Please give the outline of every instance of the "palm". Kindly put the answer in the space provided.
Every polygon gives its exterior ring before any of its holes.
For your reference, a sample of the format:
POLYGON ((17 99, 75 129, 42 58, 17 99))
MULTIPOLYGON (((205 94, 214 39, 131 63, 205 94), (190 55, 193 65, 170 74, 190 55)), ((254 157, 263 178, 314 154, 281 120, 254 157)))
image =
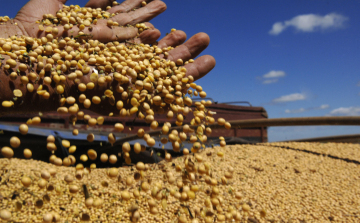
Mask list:
MULTIPOLYGON (((110 9, 109 12, 114 13, 119 12, 123 12, 111 18, 112 20, 117 22, 121 26, 112 27, 108 27, 106 19, 100 19, 96 25, 92 25, 92 29, 84 30, 84 34, 91 34, 92 37, 102 42, 117 41, 121 42, 136 37, 138 33, 137 28, 133 27, 120 27, 127 25, 134 25, 137 23, 145 23, 150 29, 147 30, 141 33, 138 40, 143 43, 152 43, 160 37, 160 32, 149 23, 147 21, 163 12, 166 8, 166 5, 162 1, 157 1, 135 11, 131 10, 139 6, 136 3, 140 4, 139 0, 133 0, 131 5, 128 0, 121 4, 110 9)), ((55 15, 58 10, 62 9, 67 0, 30 0, 18 13, 15 18, 25 35, 39 38, 44 36, 45 32, 39 31, 39 25, 35 22, 43 19, 43 15, 48 14, 55 15)), ((109 6, 110 2, 107 0, 90 0, 87 5, 87 7, 96 8, 109 6)), ((58 36, 68 36, 69 34, 65 31, 63 26, 58 26, 59 31, 58 36)), ((76 25, 71 28, 71 35, 77 35, 80 30, 76 25)))
MULTIPOLYGON (((133 25, 137 23, 145 22, 147 26, 152 28, 141 33, 136 42, 149 43, 154 43, 160 36, 159 30, 155 29, 152 24, 147 22, 161 13, 166 10, 166 5, 161 1, 151 1, 144 7, 138 8, 143 0, 125 0, 123 3, 110 9, 109 12, 114 13, 120 13, 111 19, 117 21, 120 26, 124 26, 128 24, 133 25)), ((40 38, 46 33, 39 31, 39 25, 35 21, 42 20, 44 14, 50 14, 55 15, 58 10, 60 10, 67 0, 30 0, 18 13, 15 18, 25 32, 24 35, 40 38)), ((174 61, 180 58, 185 61, 191 58, 197 57, 209 44, 209 37, 204 33, 199 33, 192 37, 186 42, 186 34, 181 31, 177 31, 159 41, 159 47, 163 47, 172 46, 177 47, 169 52, 169 59, 174 61)), ((93 38, 102 42, 117 41, 124 41, 133 38, 137 35, 137 29, 132 27, 122 27, 111 28, 107 27, 105 19, 93 27, 91 34, 93 38)), ((188 70, 188 74, 194 76, 195 80, 200 78, 208 73, 215 65, 215 59, 211 56, 205 55, 196 59, 194 63, 185 66, 188 70)), ((93 8, 100 8, 104 9, 111 4, 112 1, 106 0, 90 0, 85 6, 93 8)), ((66 36, 63 27, 59 26, 59 32, 58 36, 66 36)), ((77 26, 72 27, 72 35, 76 35, 79 30, 77 26)))
POLYGON ((60 8, 64 2, 63 2, 56 0, 33 0, 28 2, 25 6, 23 6, 16 16, 15 19, 22 23, 23 26, 25 30, 29 36, 38 37, 39 35, 39 25, 35 22, 42 19, 44 14, 51 14, 55 15, 58 10, 60 10, 60 8))

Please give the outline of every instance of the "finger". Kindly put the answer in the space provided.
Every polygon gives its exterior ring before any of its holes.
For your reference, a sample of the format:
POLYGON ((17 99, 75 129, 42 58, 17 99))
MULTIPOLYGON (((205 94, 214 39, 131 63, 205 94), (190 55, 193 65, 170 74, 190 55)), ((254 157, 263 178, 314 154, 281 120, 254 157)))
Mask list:
MULTIPOLYGON (((136 9, 136 10, 142 7, 147 7, 148 3, 154 0, 147 0, 144 2, 149 2, 144 6, 142 6, 142 2, 145 0, 126 0, 119 5, 115 6, 108 10, 108 12, 113 13, 124 13, 129 12, 132 10, 136 9)), ((163 4, 165 4, 164 2, 163 4)))
MULTIPOLYGON (((112 9, 109 10, 110 13, 121 12, 127 12, 137 7, 140 7, 143 0, 126 0, 119 5, 112 7, 112 9), (114 7, 117 10, 113 10, 114 7)), ((101 8, 102 10, 106 10, 107 6, 112 6, 113 0, 89 0, 85 6, 86 7, 97 8, 101 8)))
MULTIPOLYGON (((141 7, 141 5, 144 0, 126 0, 120 4, 111 8, 112 9, 108 10, 110 13, 114 13, 119 12, 117 13, 127 12, 134 9, 141 7)), ((102 10, 106 10, 107 7, 113 5, 113 0, 90 0, 86 3, 85 7, 97 8, 101 8, 102 10)))
POLYGON ((142 32, 141 32, 137 39, 134 41, 139 44, 141 43, 148 44, 152 44, 158 40, 161 35, 161 33, 158 29, 154 28, 154 26, 150 23, 146 22, 145 25, 150 28, 146 30, 142 32))
POLYGON ((149 28, 155 28, 153 24, 149 22, 145 22, 145 25, 149 28))
POLYGON ((175 30, 177 31, 172 32, 169 34, 168 34, 163 38, 159 41, 158 46, 160 48, 165 48, 169 46, 174 47, 178 46, 185 42, 186 38, 187 38, 186 33, 180 30, 175 30))
MULTIPOLYGON (((82 32, 87 35, 93 39, 97 39, 101 42, 106 43, 112 41, 117 41, 122 42, 136 37, 138 33, 137 28, 131 27, 108 27, 106 24, 106 20, 99 20, 97 25, 92 26, 92 30, 88 27, 85 28, 82 32)), ((75 26, 69 30, 64 30, 64 26, 58 26, 59 33, 58 36, 66 37, 70 36, 77 37, 80 31, 79 28, 75 26)), ((45 35, 44 32, 40 35, 42 36, 45 35)))
POLYGON ((118 41, 120 42, 134 38, 137 36, 138 32, 137 28, 131 27, 116 27, 118 26, 108 27, 106 24, 106 20, 101 20, 103 21, 99 21, 97 25, 92 28, 94 29, 90 32, 93 36, 93 38, 98 40, 101 42, 118 41))
POLYGON ((138 39, 135 41, 136 43, 153 44, 161 35, 160 31, 159 30, 154 28, 155 29, 149 29, 144 31, 140 34, 138 39))
POLYGON ((31 24, 35 23, 35 21, 43 19, 43 15, 51 13, 51 14, 55 15, 57 11, 61 8, 66 1, 67 0, 62 0, 46 1, 45 5, 43 0, 31 0, 26 3, 19 11, 15 17, 16 20, 22 21, 22 22, 31 24))
POLYGON ((127 0, 118 5, 113 7, 109 10, 107 10, 111 13, 115 13, 117 12, 122 13, 127 12, 134 9, 141 7, 141 4, 143 0, 127 0))
POLYGON ((107 5, 108 6, 112 6, 112 2, 114 1, 111 0, 90 0, 86 3, 85 7, 96 8, 101 8, 102 10, 106 10, 107 5))
MULTIPOLYGON (((152 1, 144 7, 142 7, 134 11, 131 11, 127 13, 120 13, 111 18, 113 19, 111 20, 118 22, 120 26, 121 25, 128 25, 126 24, 134 25, 138 23, 146 22, 149 21, 166 10, 166 4, 161 1, 152 1)), ((117 7, 114 7, 114 11, 115 9, 117 7)))
POLYGON ((168 59, 175 61, 178 59, 182 59, 184 61, 194 58, 200 54, 209 44, 210 40, 209 36, 205 33, 198 33, 193 36, 187 41, 183 44, 169 51, 169 54, 168 59))
POLYGON ((188 75, 192 75, 194 78, 194 80, 197 80, 201 78, 211 71, 215 66, 216 64, 215 58, 209 55, 205 55, 196 59, 193 63, 189 63, 184 66, 187 70, 186 74, 188 75))

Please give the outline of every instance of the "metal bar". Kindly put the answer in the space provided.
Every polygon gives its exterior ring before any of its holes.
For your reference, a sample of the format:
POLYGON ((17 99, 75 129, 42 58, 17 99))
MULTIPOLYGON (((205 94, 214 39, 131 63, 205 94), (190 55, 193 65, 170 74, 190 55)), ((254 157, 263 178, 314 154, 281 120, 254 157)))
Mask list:
POLYGON ((219 104, 237 104, 242 103, 243 104, 247 104, 251 107, 252 107, 251 103, 247 101, 234 101, 230 102, 226 102, 218 103, 219 104))
MULTIPOLYGON (((263 119, 256 119, 240 120, 230 121, 232 128, 237 127, 243 128, 248 127, 258 127, 281 126, 296 126, 319 125, 360 125, 360 117, 356 116, 342 116, 340 117, 313 117, 291 118, 285 118, 263 119)), ((216 124, 213 124, 208 127, 215 128, 222 128, 216 124)))
MULTIPOLYGON (((292 140, 290 141, 294 142, 346 142, 359 143, 360 141, 360 134, 353 134, 349 135, 341 135, 329 136, 321 137, 309 138, 292 140)), ((285 141, 281 141, 284 142, 290 142, 287 140, 285 141)))
MULTIPOLYGON (((229 121, 231 124, 231 128, 245 128, 258 127, 281 126, 296 126, 319 125, 360 125, 360 117, 356 116, 341 116, 337 117, 312 117, 290 118, 285 118, 263 119, 257 119, 239 120, 229 121)), ((129 136, 120 139, 115 142, 114 145, 120 145, 125 142, 133 140, 138 139, 137 134, 129 136)), ((161 135, 161 130, 156 131, 152 131, 146 133, 152 136, 161 135)), ((210 124, 209 127, 213 129, 218 128, 225 128, 217 124, 210 124)), ((171 127, 170 131, 174 129, 180 131, 182 130, 182 126, 171 127)), ((189 126, 194 129, 198 126, 189 126)))
POLYGON ((208 97, 210 98, 207 97, 205 98, 194 98, 191 100, 195 101, 208 100, 210 100, 213 104, 217 104, 217 102, 215 102, 212 98, 208 97))

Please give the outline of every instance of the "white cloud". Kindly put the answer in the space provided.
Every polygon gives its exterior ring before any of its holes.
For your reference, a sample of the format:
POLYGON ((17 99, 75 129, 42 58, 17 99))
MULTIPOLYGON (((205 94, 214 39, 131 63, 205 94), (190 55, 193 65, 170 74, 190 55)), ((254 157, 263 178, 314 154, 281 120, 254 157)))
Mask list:
POLYGON ((284 77, 286 75, 284 71, 278 70, 280 71, 273 70, 263 75, 263 78, 273 78, 284 77))
POLYGON ((282 96, 278 98, 273 99, 272 102, 277 103, 292 102, 292 101, 305 100, 306 98, 305 94, 295 93, 294 94, 286 95, 282 96))
POLYGON ((301 113, 306 111, 306 109, 305 108, 301 108, 299 109, 295 109, 291 110, 287 109, 286 108, 285 113, 293 114, 294 113, 301 113))
POLYGON ((313 14, 299 15, 289 20, 282 22, 278 22, 274 23, 272 28, 269 32, 269 34, 274 35, 278 35, 287 28, 291 26, 295 28, 297 31, 308 32, 313 32, 319 30, 331 29, 342 28, 344 27, 344 23, 348 20, 348 18, 339 14, 335 13, 330 13, 324 16, 322 16, 313 14))
POLYGON ((341 108, 337 108, 333 110, 328 114, 331 116, 338 116, 336 115, 345 116, 359 116, 360 114, 360 107, 339 107, 341 108))
POLYGON ((328 104, 324 104, 319 107, 315 109, 325 109, 329 108, 329 105, 328 104))
POLYGON ((258 77, 259 80, 262 80, 262 84, 270 84, 278 82, 278 78, 280 78, 286 76, 286 73, 284 71, 278 70, 271 70, 271 71, 265 74, 261 77, 258 77))
POLYGON ((278 79, 268 79, 266 80, 265 80, 261 83, 265 84, 269 84, 278 82, 278 79))
POLYGON ((269 32, 269 34, 273 35, 277 35, 281 33, 286 27, 286 25, 285 25, 281 22, 278 22, 274 23, 272 28, 269 32))
POLYGON ((329 107, 329 105, 325 104, 322 105, 317 107, 303 108, 295 109, 291 109, 293 110, 287 109, 286 108, 285 113, 291 114, 296 113, 300 113, 313 110, 317 110, 328 109, 329 107))

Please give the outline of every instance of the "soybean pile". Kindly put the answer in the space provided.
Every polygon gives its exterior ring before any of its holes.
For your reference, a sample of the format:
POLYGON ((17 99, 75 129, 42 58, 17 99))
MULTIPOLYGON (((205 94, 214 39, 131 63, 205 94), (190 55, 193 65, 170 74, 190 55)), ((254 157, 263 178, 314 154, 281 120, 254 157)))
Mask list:
POLYGON ((236 222, 358 222, 360 202, 360 168, 357 162, 335 157, 323 152, 323 147, 335 151, 341 150, 343 154, 355 151, 358 157, 360 153, 360 145, 340 143, 265 143, 250 145, 230 145, 223 147, 206 148, 197 153, 175 158, 170 162, 164 161, 157 164, 148 164, 138 163, 134 166, 116 168, 92 169, 58 166, 40 161, 19 159, 0 159, 0 167, 2 172, 0 190, 1 201, 0 205, 1 215, 4 220, 16 222, 78 222, 82 221, 103 222, 236 222))

